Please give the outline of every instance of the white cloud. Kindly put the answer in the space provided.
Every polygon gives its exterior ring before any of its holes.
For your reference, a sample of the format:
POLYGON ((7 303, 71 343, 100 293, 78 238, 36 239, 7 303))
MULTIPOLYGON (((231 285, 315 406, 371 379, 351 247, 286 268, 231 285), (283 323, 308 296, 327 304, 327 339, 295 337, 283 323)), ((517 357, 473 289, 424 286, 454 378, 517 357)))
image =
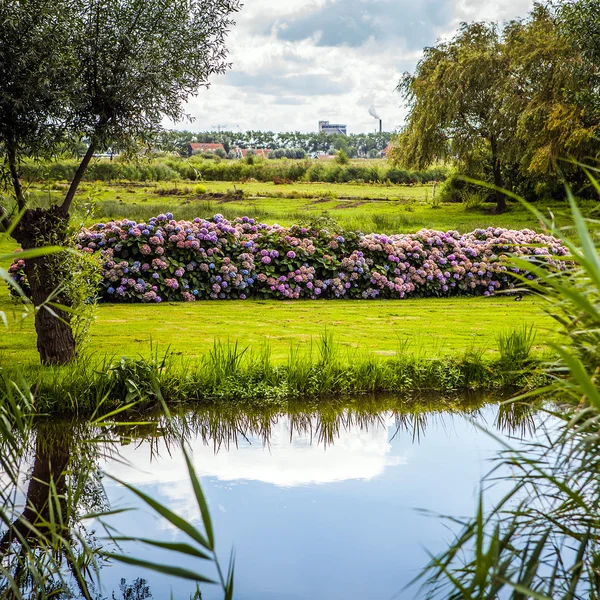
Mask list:
MULTIPOLYGON (((386 421, 375 424, 366 431, 356 426, 341 430, 334 444, 326 447, 311 438, 311 433, 290 435, 290 418, 283 417, 272 427, 269 445, 265 447, 257 437, 215 454, 213 447, 197 439, 192 445, 194 467, 200 477, 213 477, 223 482, 258 481, 278 486, 288 487, 329 483, 354 479, 372 479, 383 473, 386 467, 399 465, 405 462, 405 457, 391 455, 390 430, 395 421, 391 417, 386 421)), ((131 463, 132 467, 120 462, 110 462, 106 467, 108 473, 136 485, 158 485, 162 493, 175 499, 187 496, 190 489, 185 463, 181 454, 175 451, 171 457, 163 456, 159 461, 151 461, 149 448, 144 444, 138 446, 125 446, 121 452, 123 459, 131 463)))
POLYGON ((349 0, 253 0, 244 6, 228 39, 232 71, 224 76, 215 77, 209 90, 203 90, 188 104, 188 112, 195 117, 195 122, 176 124, 179 129, 207 130, 216 125, 224 125, 233 130, 258 129, 280 131, 316 131, 318 121, 323 119, 347 123, 349 132, 375 131, 378 123, 367 113, 369 106, 375 104, 382 115, 385 129, 392 130, 403 123, 406 112, 395 89, 402 72, 413 70, 424 46, 452 33, 461 21, 513 18, 526 15, 533 0, 499 0, 483 3, 478 0, 349 0))

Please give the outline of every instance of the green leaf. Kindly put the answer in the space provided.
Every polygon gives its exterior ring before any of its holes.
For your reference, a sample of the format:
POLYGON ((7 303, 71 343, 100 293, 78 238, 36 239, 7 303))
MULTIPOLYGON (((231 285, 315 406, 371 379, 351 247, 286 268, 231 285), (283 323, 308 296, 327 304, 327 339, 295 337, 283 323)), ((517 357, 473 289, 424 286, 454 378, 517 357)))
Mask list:
POLYGON ((160 573, 188 580, 213 584, 217 583, 215 580, 209 579, 190 570, 179 567, 160 564, 147 561, 124 555, 101 552, 101 554, 107 558, 115 560, 123 563, 148 569, 160 573))
POLYGON ((59 246, 46 246, 46 247, 30 249, 19 252, 8 254, 0 255, 0 261, 4 261, 20 259, 25 260, 33 258, 37 258, 43 256, 60 252, 67 252, 76 253, 76 251, 72 249, 59 246))
POLYGON ((173 542, 163 542, 159 540, 154 540, 143 538, 120 536, 110 537, 111 540, 118 541, 126 541, 137 542, 149 545, 171 551, 196 557, 205 560, 212 560, 212 556, 206 554, 189 544, 173 542))
POLYGON ((152 498, 140 490, 129 484, 111 475, 106 475, 110 478, 124 486, 140 498, 149 506, 178 529, 186 534, 197 542, 203 547, 210 550, 212 549, 210 544, 202 534, 195 529, 192 525, 182 518, 177 515, 169 509, 152 498))
POLYGON ((594 404, 597 410, 600 410, 600 393, 585 367, 580 359, 567 350, 559 346, 553 345, 552 346, 565 362, 577 384, 577 386, 587 398, 590 403, 594 404))
POLYGON ((188 452, 184 447, 184 454, 190 478, 196 498, 200 510, 210 546, 210 549, 214 551, 215 547, 215 542, 213 529, 210 515, 207 503, 199 482, 188 452))

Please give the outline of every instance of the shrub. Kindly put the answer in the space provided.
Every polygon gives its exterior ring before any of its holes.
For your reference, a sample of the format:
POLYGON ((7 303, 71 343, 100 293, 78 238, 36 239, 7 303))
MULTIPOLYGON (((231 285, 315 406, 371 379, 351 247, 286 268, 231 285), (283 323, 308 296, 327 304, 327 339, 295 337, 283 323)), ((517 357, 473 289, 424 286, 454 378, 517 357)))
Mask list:
POLYGON ((350 163, 348 155, 341 149, 337 152, 336 157, 336 162, 337 162, 342 165, 346 165, 350 163))
POLYGON ((462 202, 467 194, 474 194, 481 198, 483 202, 488 201, 493 201, 493 192, 475 184, 472 184, 465 181, 456 173, 451 173, 446 179, 440 191, 440 199, 442 202, 457 203, 462 202))
POLYGON ((476 192, 474 191, 465 191, 462 195, 464 207, 466 211, 478 211, 483 209, 485 205, 486 198, 486 194, 480 190, 476 192))
MULTIPOLYGON (((555 238, 528 230, 480 229, 465 235, 424 230, 415 234, 391 236, 339 230, 333 223, 326 222, 286 228, 261 224, 246 216, 230 222, 218 214, 211 220, 175 221, 169 213, 142 223, 126 220, 97 224, 79 234, 78 246, 83 252, 100 256, 103 263, 102 298, 113 301, 150 302, 205 299, 264 298, 284 299, 311 298, 394 298, 460 295, 488 295, 514 287, 514 275, 533 278, 525 269, 510 268, 510 260, 516 255, 542 264, 548 269, 563 270, 566 251, 555 238)), ((24 285, 21 262, 11 266, 11 274, 24 285)))
MULTIPOLYGON (((243 181, 252 178, 262 182, 272 181, 276 177, 291 181, 308 180, 314 182, 325 182, 340 183, 358 181, 373 183, 407 184, 417 182, 444 181, 445 170, 437 169, 421 172, 409 172, 398 169, 386 169, 382 167, 306 160, 304 151, 299 149, 271 151, 267 158, 275 159, 288 153, 295 160, 263 160, 250 152, 245 160, 222 161, 217 154, 209 154, 205 160, 200 154, 184 159, 169 157, 149 162, 130 163, 117 158, 111 161, 103 160, 91 164, 85 176, 85 181, 176 181, 180 180, 233 181, 243 181)), ((72 180, 78 164, 71 160, 41 164, 27 164, 22 167, 25 179, 39 181, 65 181, 72 180)), ((230 153, 228 158, 235 158, 234 153, 230 153)))

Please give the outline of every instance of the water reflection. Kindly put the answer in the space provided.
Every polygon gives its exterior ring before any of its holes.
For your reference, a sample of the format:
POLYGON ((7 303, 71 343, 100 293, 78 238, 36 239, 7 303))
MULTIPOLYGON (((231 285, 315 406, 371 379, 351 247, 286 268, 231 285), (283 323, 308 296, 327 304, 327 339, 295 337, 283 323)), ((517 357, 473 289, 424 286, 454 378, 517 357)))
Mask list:
MULTIPOLYGON (((274 564, 287 555, 287 577, 295 576, 306 556, 294 567, 296 549, 305 547, 302 530, 288 524, 317 524, 334 509, 357 526, 362 520, 376 528, 398 515, 399 499, 413 507, 446 484, 442 467, 449 453, 427 447, 429 431, 433 444, 439 444, 439 432, 452 432, 453 438, 448 446, 454 453, 450 468, 471 469, 469 485, 474 485, 481 471, 460 463, 472 452, 473 425, 465 422, 464 416, 509 435, 524 436, 535 430, 535 416, 527 406, 497 404, 492 397, 462 398, 444 400, 425 398, 408 401, 395 398, 364 398, 351 402, 336 400, 312 406, 303 404, 249 411, 228 407, 181 410, 169 420, 159 413, 128 416, 129 421, 100 426, 82 422, 41 422, 29 433, 26 476, 21 482, 21 495, 5 488, 4 501, 14 503, 14 518, 0 530, 0 553, 12 560, 12 572, 19 585, 24 585, 29 563, 23 559, 23 546, 43 555, 41 544, 56 547, 56 538, 48 524, 59 522, 59 535, 74 542, 76 555, 63 552, 59 561, 67 573, 74 560, 91 564, 97 542, 93 522, 81 520, 83 514, 132 502, 120 487, 99 477, 104 470, 146 490, 191 520, 198 518, 189 507, 190 488, 180 450, 181 439, 187 440, 193 451, 195 467, 206 485, 217 528, 225 540, 222 547, 235 544, 238 549, 238 566, 245 597, 267 597, 266 590, 257 582, 268 581, 274 564), (262 534, 249 526, 249 522, 273 525, 272 533, 263 536, 262 563, 257 562, 258 550, 248 545, 262 534), (429 491, 406 493, 421 480, 418 474, 434 455, 440 464, 424 473, 429 491), (294 489, 306 488, 309 494, 290 495, 294 489), (402 478, 394 474, 399 467, 407 468, 402 478), (43 536, 33 536, 30 524, 43 536), (381 514, 372 516, 372 504, 381 514), (281 518, 281 532, 275 526, 281 518)), ((339 585, 339 567, 358 559, 347 549, 341 550, 346 535, 364 535, 359 539, 368 549, 372 534, 358 526, 358 532, 347 532, 340 520, 339 527, 328 517, 322 523, 322 548, 333 544, 326 554, 331 573, 321 573, 320 594, 298 582, 297 598, 337 597, 326 578, 339 585)), ((123 575, 147 595, 148 581, 155 593, 169 593, 171 582, 157 576, 140 581, 138 572, 106 564, 99 570, 105 583, 103 594, 120 588, 124 596, 132 592, 123 575)), ((141 515, 134 520, 115 518, 114 526, 131 536, 151 528, 159 535, 175 536, 141 515)), ((87 568, 85 582, 72 577, 62 585, 72 593, 86 595, 85 585, 98 590, 93 568, 87 568)), ((397 561, 394 545, 379 538, 372 543, 373 561, 397 561)), ((352 575, 349 585, 364 595, 374 591, 352 575)), ((387 573, 389 589, 400 590, 398 576, 387 573)), ((450 498, 439 506, 445 513, 453 510, 450 498)), ((279 595, 287 589, 284 581, 276 581, 279 595)), ((194 591, 183 587, 183 597, 187 598, 194 591)), ((319 569, 312 562, 301 568, 319 569)), ((371 577, 357 564, 367 581, 371 577)))
POLYGON ((29 593, 34 597, 49 595, 59 598, 76 596, 89 597, 91 578, 80 575, 82 570, 90 572, 98 566, 96 554, 99 545, 82 523, 83 514, 105 510, 109 504, 101 481, 98 463, 103 457, 101 443, 88 443, 98 433, 88 424, 71 421, 40 421, 34 427, 25 427, 19 432, 19 452, 4 452, 12 440, 3 439, 0 448, 4 458, 0 475, 3 525, 0 540, 0 555, 3 569, 0 584, 1 597, 14 598, 16 588, 29 593), (36 585, 45 591, 35 594, 36 585))
POLYGON ((424 396, 407 400, 394 397, 362 397, 356 401, 332 400, 313 405, 303 403, 291 404, 284 410, 277 406, 251 410, 242 410, 231 406, 184 409, 172 415, 172 419, 167 421, 160 412, 143 414, 145 423, 139 424, 139 415, 132 416, 133 424, 121 423, 109 430, 124 445, 141 441, 150 442, 150 452, 170 451, 170 447, 181 439, 199 440, 212 447, 215 454, 230 450, 251 439, 268 447, 275 435, 279 440, 281 420, 285 418, 290 443, 302 439, 306 444, 326 447, 338 445, 342 437, 350 432, 365 433, 389 427, 391 419, 395 427, 395 435, 407 435, 417 444, 426 434, 428 426, 450 423, 454 417, 469 417, 505 435, 521 437, 535 432, 535 414, 529 404, 500 402, 498 397, 473 394, 452 398, 444 398, 424 396), (481 409, 485 407, 493 407, 495 414, 492 421, 483 420, 481 409))

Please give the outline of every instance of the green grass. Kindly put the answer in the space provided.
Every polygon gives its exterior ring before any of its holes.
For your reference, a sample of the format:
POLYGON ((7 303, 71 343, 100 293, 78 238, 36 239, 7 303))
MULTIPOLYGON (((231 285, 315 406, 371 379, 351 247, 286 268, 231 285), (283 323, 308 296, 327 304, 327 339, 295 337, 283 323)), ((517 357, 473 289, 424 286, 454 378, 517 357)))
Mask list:
MULTIPOLYGON (((128 218, 140 221, 163 212, 172 212, 177 219, 208 218, 219 212, 230 219, 240 216, 248 216, 269 224, 278 223, 285 226, 320 217, 332 218, 344 227, 365 232, 391 233, 414 232, 424 228, 443 230, 453 229, 463 232, 490 226, 539 229, 540 225, 531 213, 519 205, 511 203, 507 212, 501 215, 492 214, 493 205, 485 205, 477 210, 469 209, 459 203, 446 204, 436 207, 432 204, 432 185, 413 186, 373 184, 333 184, 300 182, 283 185, 269 183, 193 182, 139 183, 125 182, 110 184, 100 183, 83 183, 77 197, 82 206, 94 197, 95 213, 90 221, 102 221, 121 218, 128 218), (196 195, 198 185, 205 189, 207 194, 226 193, 241 190, 245 197, 241 199, 226 198, 216 199, 196 195)), ((58 200, 64 193, 66 184, 56 183, 43 188, 34 185, 29 190, 34 204, 44 205, 53 199, 58 200)), ((544 212, 551 210, 560 226, 571 223, 567 205, 559 202, 544 206, 544 212)), ((590 215, 596 207, 596 203, 582 203, 582 209, 590 215)))
MULTIPOLYGON (((542 311, 542 301, 527 297, 520 302, 498 298, 430 299, 391 301, 225 301, 150 305, 101 305, 90 331, 91 337, 90 351, 101 354, 133 356, 149 356, 151 343, 164 350, 168 347, 176 354, 191 358, 202 356, 210 350, 215 339, 239 344, 257 350, 268 343, 274 361, 280 362, 288 357, 291 344, 307 350, 327 329, 341 348, 351 353, 358 350, 383 356, 393 356, 407 344, 409 352, 431 357, 450 356, 473 347, 485 349, 496 348, 496 338, 504 331, 531 325, 540 332, 534 346, 538 351, 549 338, 543 330, 551 328, 552 320, 542 311)), ((0 337, 0 360, 33 363, 38 361, 32 320, 29 316, 24 322, 14 322, 0 337)), ((8 313, 13 307, 3 291, 0 309, 8 313)), ((17 314, 8 316, 18 320, 17 314)))

